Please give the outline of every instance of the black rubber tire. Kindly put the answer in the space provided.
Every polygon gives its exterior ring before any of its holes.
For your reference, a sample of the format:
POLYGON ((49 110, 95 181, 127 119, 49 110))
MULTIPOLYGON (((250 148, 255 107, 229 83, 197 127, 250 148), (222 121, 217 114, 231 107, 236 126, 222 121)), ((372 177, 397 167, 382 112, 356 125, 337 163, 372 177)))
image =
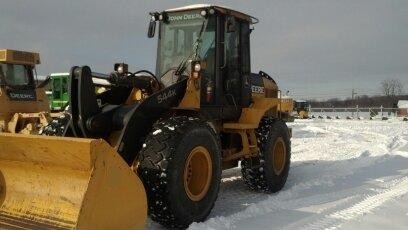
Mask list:
POLYGON ((251 189, 259 191, 267 192, 267 193, 280 191, 284 187, 289 173, 291 150, 290 137, 289 130, 284 122, 281 120, 264 117, 261 121, 256 133, 259 150, 260 150, 257 157, 246 159, 241 162, 241 167, 242 177, 244 181, 251 189), (278 175, 275 173, 272 162, 273 158, 273 146, 280 136, 282 138, 286 148, 286 153, 285 164, 282 172, 278 175))
POLYGON ((174 117, 157 122, 148 136, 138 158, 135 162, 138 174, 141 178, 145 187, 148 199, 149 212, 151 219, 167 227, 174 228, 186 228, 193 222, 199 222, 205 220, 212 209, 217 198, 221 179, 221 153, 219 140, 216 134, 208 124, 196 118, 186 117, 174 117), (208 150, 211 156, 212 168, 212 175, 209 189, 204 198, 198 201, 192 201, 188 196, 185 190, 183 177, 184 173, 184 167, 189 153, 197 146, 203 146, 208 150))

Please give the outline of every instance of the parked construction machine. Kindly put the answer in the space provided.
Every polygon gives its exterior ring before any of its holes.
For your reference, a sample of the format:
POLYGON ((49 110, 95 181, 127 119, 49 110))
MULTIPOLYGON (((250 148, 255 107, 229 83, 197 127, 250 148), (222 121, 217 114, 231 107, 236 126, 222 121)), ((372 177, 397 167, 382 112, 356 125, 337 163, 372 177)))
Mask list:
POLYGON ((296 112, 295 117, 301 119, 308 119, 309 117, 310 103, 307 101, 301 100, 297 100, 294 102, 294 106, 293 110, 296 112))
POLYGON ((19 51, 7 49, 0 49, 0 132, 34 134, 38 134, 40 128, 48 124, 51 119, 49 112, 47 96, 45 94, 44 85, 36 86, 35 71, 35 66, 40 63, 40 58, 38 53, 19 51))
POLYGON ((46 93, 49 101, 49 104, 51 111, 59 111, 64 110, 68 103, 69 94, 68 93, 68 85, 69 73, 52 73, 47 77, 49 78, 49 82, 46 87, 47 89, 46 93))
MULTIPOLYGON (((282 120, 283 120, 287 122, 293 122, 294 120, 293 112, 294 106, 294 102, 293 98, 286 96, 282 96, 284 97, 280 97, 280 104, 278 107, 279 114, 282 120)), ((278 96, 280 96, 279 94, 278 96)))
POLYGON ((143 228, 147 212, 151 219, 171 228, 183 228, 194 222, 203 221, 210 213, 218 194, 222 170, 237 167, 240 161, 243 181, 252 189, 267 192, 277 192, 284 186, 289 172, 291 131, 281 119, 278 108, 280 101, 277 84, 270 76, 262 71, 256 74, 251 73, 250 56, 250 40, 251 26, 259 21, 255 17, 227 8, 211 5, 195 5, 151 13, 148 37, 154 37, 158 23, 158 48, 155 74, 145 70, 130 72, 127 63, 115 63, 113 72, 105 75, 93 72, 89 66, 73 67, 70 72, 69 109, 64 118, 54 120, 44 130, 44 134, 53 136, 41 136, 10 134, 0 134, 0 225, 70 228, 85 229, 112 229, 143 228), (95 79, 107 81, 101 92, 95 92, 95 79))

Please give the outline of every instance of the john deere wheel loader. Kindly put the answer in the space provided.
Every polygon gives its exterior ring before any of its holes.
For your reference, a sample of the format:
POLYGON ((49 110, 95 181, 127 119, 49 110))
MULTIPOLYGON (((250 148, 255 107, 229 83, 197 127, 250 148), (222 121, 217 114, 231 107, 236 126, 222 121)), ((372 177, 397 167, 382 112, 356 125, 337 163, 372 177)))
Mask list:
POLYGON ((44 84, 37 86, 34 75, 35 71, 35 65, 40 64, 39 54, 21 51, 0 49, 0 132, 20 133, 31 134, 37 134, 42 127, 46 126, 51 119, 49 112, 48 103, 45 93, 44 84))
POLYGON ((114 72, 107 75, 94 73, 88 66, 72 67, 70 74, 70 108, 66 119, 57 120, 45 128, 43 133, 57 137, 0 135, 0 148, 2 163, 7 162, 9 171, 1 167, 3 178, 0 182, 2 190, 0 215, 4 215, 12 198, 15 203, 22 198, 24 210, 15 208, 4 218, 6 223, 14 221, 14 217, 51 226, 71 228, 135 228, 142 227, 145 219, 141 213, 148 213, 152 219, 167 227, 183 228, 194 222, 203 221, 209 214, 216 200, 220 184, 221 170, 236 167, 241 160, 243 180, 252 189, 267 192, 277 192, 284 186, 289 172, 290 158, 290 130, 280 118, 277 82, 264 72, 251 73, 250 62, 250 26, 259 20, 246 14, 223 7, 208 5, 195 5, 151 13, 148 36, 153 38, 158 24, 158 45, 156 74, 143 70, 132 73, 124 63, 114 65, 114 72), (39 176, 18 177, 24 167, 15 168, 21 159, 28 165, 34 165, 39 176), (25 195, 9 198, 16 192, 7 188, 14 182, 7 179, 11 171, 15 180, 23 180, 26 186, 19 184, 25 195), (103 92, 95 94, 95 78, 108 81, 103 92), (38 194, 46 205, 31 206, 40 187, 45 191, 38 194), (30 149, 18 148, 18 143, 30 143, 30 149), (145 201, 143 187, 147 196, 147 207, 143 207, 145 201), (138 184, 137 174, 144 186, 138 184), (85 178, 92 178, 86 183, 85 178), (55 170, 57 175, 51 174, 55 170))
POLYGON ((307 119, 309 118, 310 102, 301 100, 296 100, 294 104, 294 109, 292 110, 296 111, 296 112, 295 116, 300 119, 307 119))

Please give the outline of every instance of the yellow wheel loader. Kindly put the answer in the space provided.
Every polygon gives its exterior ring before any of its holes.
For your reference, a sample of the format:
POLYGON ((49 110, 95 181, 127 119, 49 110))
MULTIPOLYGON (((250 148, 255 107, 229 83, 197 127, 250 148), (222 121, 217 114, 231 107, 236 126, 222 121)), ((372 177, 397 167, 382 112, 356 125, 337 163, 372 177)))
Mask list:
POLYGON ((48 124, 51 118, 49 112, 48 103, 43 84, 39 86, 36 85, 36 80, 34 76, 36 64, 40 64, 39 53, 34 53, 5 49, 0 49, 0 132, 32 134, 38 134, 40 128, 48 124))
POLYGON ((285 97, 281 97, 280 104, 278 107, 279 113, 280 111, 280 116, 282 119, 283 120, 287 122, 293 122, 294 120, 293 112, 294 104, 294 99, 286 96, 285 97))
POLYGON ((184 228, 193 222, 203 221, 210 213, 218 194, 222 170, 237 167, 241 160, 243 181, 252 189, 269 193, 282 190, 288 176, 290 164, 290 143, 291 131, 280 118, 278 90, 276 82, 265 72, 251 73, 250 56, 250 41, 251 25, 259 22, 256 18, 228 8, 211 5, 194 5, 152 13, 147 37, 154 37, 158 23, 158 48, 155 74, 145 70, 130 72, 126 63, 115 64, 113 72, 105 75, 93 72, 89 66, 73 67, 70 72, 69 108, 64 117, 55 119, 44 128, 41 136, 14 134, 0 134, 0 225, 38 228, 117 229, 143 228, 147 214, 155 221, 169 228, 184 228), (95 91, 95 87, 104 89, 95 91))
POLYGON ((296 100, 294 104, 294 109, 292 109, 296 112, 295 116, 300 119, 307 119, 309 118, 310 102, 301 100, 296 100))

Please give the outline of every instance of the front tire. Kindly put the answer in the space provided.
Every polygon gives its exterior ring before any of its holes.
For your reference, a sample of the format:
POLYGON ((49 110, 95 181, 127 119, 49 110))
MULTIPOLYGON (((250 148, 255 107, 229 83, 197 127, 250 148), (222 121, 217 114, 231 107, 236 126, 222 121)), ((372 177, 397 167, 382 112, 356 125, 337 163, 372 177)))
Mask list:
POLYGON ((291 152, 290 149, 290 138, 289 131, 285 123, 281 120, 264 117, 261 121, 259 127, 256 131, 259 151, 258 156, 243 160, 241 164, 241 170, 244 182, 252 189, 267 192, 276 192, 281 190, 285 184, 289 173, 291 152))
POLYGON ((155 124, 144 145, 137 160, 134 165, 145 186, 148 199, 149 212, 151 219, 167 227, 176 228, 185 228, 193 222, 199 222, 204 220, 209 214, 214 204, 218 194, 221 177, 221 166, 220 145, 216 134, 209 125, 199 119, 186 117, 174 117, 161 121, 155 124))

